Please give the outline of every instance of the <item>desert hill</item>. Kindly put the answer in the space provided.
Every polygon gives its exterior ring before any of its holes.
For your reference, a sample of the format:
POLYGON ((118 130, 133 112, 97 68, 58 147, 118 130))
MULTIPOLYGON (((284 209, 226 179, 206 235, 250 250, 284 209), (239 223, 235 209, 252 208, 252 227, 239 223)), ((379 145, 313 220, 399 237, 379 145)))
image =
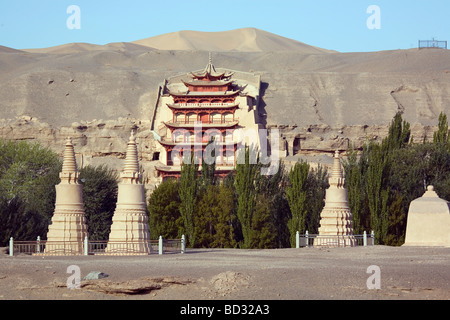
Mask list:
POLYGON ((294 51, 306 54, 311 54, 326 53, 330 51, 305 44, 301 42, 283 37, 261 30, 254 28, 243 28, 229 31, 217 32, 181 31, 175 32, 141 40, 135 41, 133 43, 161 50, 179 50, 202 51, 215 51, 220 52, 227 51, 250 52, 285 51, 294 51))
POLYGON ((345 149, 350 141, 362 141, 367 137, 382 137, 386 132, 386 127, 398 110, 413 127, 416 141, 433 133, 429 126, 436 126, 440 111, 450 115, 450 51, 441 49, 417 49, 353 53, 341 53, 318 48, 256 29, 247 28, 215 33, 182 31, 127 43, 100 45, 77 43, 48 48, 23 50, 0 47, 0 137, 16 139, 37 139, 54 148, 62 148, 64 136, 73 135, 82 152, 93 157, 123 155, 130 128, 137 126, 147 142, 142 151, 148 159, 152 159, 152 137, 149 124, 152 118, 160 84, 169 77, 204 68, 211 51, 214 65, 218 67, 260 74, 262 82, 258 121, 265 125, 281 127, 283 136, 292 145, 293 139, 298 139, 302 150, 328 152, 338 148, 345 149))

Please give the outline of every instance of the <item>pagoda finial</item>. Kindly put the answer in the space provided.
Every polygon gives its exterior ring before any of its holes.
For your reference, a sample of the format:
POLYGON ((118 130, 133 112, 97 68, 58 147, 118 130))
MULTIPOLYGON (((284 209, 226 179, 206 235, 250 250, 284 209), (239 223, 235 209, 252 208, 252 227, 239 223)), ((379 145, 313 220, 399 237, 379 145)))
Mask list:
POLYGON ((63 156, 63 161, 62 170, 60 174, 61 183, 68 184, 77 184, 78 175, 76 162, 74 148, 71 137, 66 138, 65 148, 63 156))
POLYGON ((335 185, 339 187, 342 187, 344 183, 343 173, 342 171, 340 159, 340 153, 337 149, 334 154, 334 161, 331 173, 329 180, 330 185, 335 185))
POLYGON ((127 183, 138 183, 140 178, 139 169, 138 155, 136 142, 136 138, 134 134, 134 130, 132 130, 127 146, 124 169, 121 174, 122 182, 127 183))
POLYGON ((209 64, 212 65, 212 54, 213 53, 209 52, 209 64))

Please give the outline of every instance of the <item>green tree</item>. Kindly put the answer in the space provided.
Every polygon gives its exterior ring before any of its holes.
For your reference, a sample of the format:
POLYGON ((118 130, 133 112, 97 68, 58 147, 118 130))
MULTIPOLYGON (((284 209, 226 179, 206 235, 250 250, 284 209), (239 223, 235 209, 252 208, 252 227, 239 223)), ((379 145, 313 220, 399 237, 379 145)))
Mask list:
POLYGON ((306 225, 305 229, 314 234, 318 233, 320 222, 320 214, 325 204, 324 200, 325 198, 326 190, 329 186, 328 181, 328 173, 327 168, 319 164, 316 168, 311 168, 309 172, 306 184, 306 190, 307 194, 306 201, 307 214, 305 224, 306 225))
POLYGON ((180 205, 180 213, 183 220, 184 231, 187 237, 187 241, 190 247, 194 247, 196 239, 195 230, 195 210, 197 202, 198 174, 198 165, 192 155, 191 162, 183 161, 181 168, 179 189, 180 205))
POLYGON ((256 203, 256 184, 258 180, 260 172, 260 164, 252 160, 251 156, 256 154, 256 149, 253 147, 245 146, 245 149, 240 151, 238 154, 238 159, 236 167, 234 180, 235 186, 235 190, 238 196, 237 211, 237 216, 241 226, 243 238, 243 248, 251 248, 251 234, 253 214, 256 203))
POLYGON ((278 171, 270 175, 261 175, 259 178, 259 182, 257 188, 258 195, 261 195, 268 200, 268 207, 270 210, 271 221, 267 221, 273 225, 275 235, 274 246, 279 248, 288 247, 290 246, 290 234, 287 225, 291 215, 290 210, 285 191, 285 187, 288 178, 286 172, 285 167, 281 160, 278 162, 278 171))
POLYGON ((406 146, 409 142, 411 134, 410 129, 410 124, 402 119, 402 116, 400 112, 398 112, 393 119, 389 128, 388 135, 382 142, 383 150, 386 154, 387 153, 393 150, 400 149, 406 146))
POLYGON ((109 235, 113 217, 117 201, 118 183, 119 177, 117 171, 109 168, 105 165, 93 166, 89 165, 79 169, 79 182, 83 187, 82 191, 86 218, 90 240, 107 240, 109 235))
POLYGON ((213 138, 207 145, 205 150, 202 154, 202 158, 201 173, 199 180, 199 187, 200 191, 204 191, 207 186, 216 184, 216 178, 215 174, 216 168, 216 164, 215 149, 216 145, 213 138), (207 155, 208 151, 211 154, 207 155))
POLYGON ((198 201, 197 214, 195 218, 196 238, 196 246, 201 247, 220 247, 218 248, 233 247, 236 245, 233 229, 233 220, 236 219, 234 214, 233 193, 232 189, 223 185, 209 185, 198 201))
POLYGON ((214 212, 217 217, 215 228, 216 233, 213 239, 212 246, 218 248, 232 248, 237 246, 235 231, 235 227, 237 220, 236 212, 234 202, 234 192, 233 188, 224 184, 220 184, 222 185, 217 186, 218 190, 217 194, 217 200, 215 212, 214 212))
POLYGON ((57 154, 37 143, 22 141, 18 142, 14 141, 0 140, 0 244, 5 245, 10 236, 22 240, 35 240, 38 235, 45 239, 49 222, 53 214, 56 194, 55 185, 59 183, 59 172, 62 165, 57 154))
POLYGON ((291 168, 289 175, 289 184, 286 189, 287 198, 292 216, 288 223, 288 227, 290 232, 290 237, 291 247, 295 246, 295 236, 297 231, 303 234, 306 230, 307 198, 307 182, 310 168, 308 163, 302 161, 296 163, 293 168, 291 168))
POLYGON ((270 207, 270 199, 269 199, 263 195, 259 194, 256 198, 254 211, 252 215, 251 228, 249 231, 249 248, 265 249, 274 248, 275 246, 276 234, 276 230, 272 218, 270 207))
POLYGON ((365 177, 367 169, 367 163, 366 159, 367 155, 365 151, 358 160, 358 151, 352 146, 348 154, 347 159, 343 160, 343 164, 345 176, 345 182, 348 193, 349 206, 352 214, 353 230, 355 234, 362 234, 365 230, 367 231, 370 227, 370 217, 366 209, 367 205, 367 194, 365 186, 366 181, 365 177))
POLYGON ((174 179, 170 179, 161 183, 152 193, 148 201, 149 221, 150 234, 152 239, 158 239, 160 235, 165 239, 173 239, 180 238, 182 234, 181 233, 183 222, 180 212, 179 182, 174 179))
POLYGON ((196 239, 195 244, 198 247, 211 247, 214 240, 215 228, 217 221, 217 212, 218 208, 216 192, 217 192, 217 187, 213 185, 206 186, 206 188, 202 195, 203 196, 199 196, 195 218, 195 235, 196 239))
POLYGON ((438 123, 438 129, 435 133, 434 131, 433 139, 433 143, 437 144, 441 143, 447 146, 447 147, 450 146, 449 133, 447 117, 445 113, 441 112, 439 116, 438 123))
POLYGON ((375 233, 375 238, 378 243, 383 243, 387 228, 388 219, 387 215, 388 195, 388 191, 386 188, 386 164, 387 158, 384 156, 383 151, 380 145, 372 143, 368 156, 368 164, 366 180, 366 190, 368 203, 368 207, 370 212, 370 220, 371 226, 375 233))

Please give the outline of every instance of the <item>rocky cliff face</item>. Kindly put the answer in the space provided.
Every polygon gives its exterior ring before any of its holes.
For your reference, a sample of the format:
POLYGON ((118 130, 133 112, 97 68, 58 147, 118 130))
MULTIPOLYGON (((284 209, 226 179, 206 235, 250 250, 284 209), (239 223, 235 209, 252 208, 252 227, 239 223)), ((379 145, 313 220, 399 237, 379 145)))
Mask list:
MULTIPOLYGON (((450 116, 450 51, 437 49, 417 49, 364 53, 316 52, 309 50, 244 52, 232 51, 217 52, 213 54, 214 64, 218 67, 260 74, 262 80, 257 121, 268 128, 279 128, 281 134, 283 155, 294 162, 299 155, 332 155, 336 149, 346 150, 351 142, 359 146, 367 139, 380 139, 385 136, 391 120, 398 111, 403 112, 403 118, 411 124, 415 141, 431 137, 441 111, 450 116)), ((141 162, 150 180, 153 174, 152 168, 158 156, 155 152, 155 142, 151 128, 160 85, 166 78, 203 68, 208 60, 208 51, 183 51, 158 50, 135 44, 123 44, 91 47, 69 45, 57 50, 30 52, 0 47, 0 138, 21 140, 37 140, 61 154, 67 135, 73 138, 79 163, 88 164, 106 163, 120 169, 130 131, 136 128, 141 162)))
POLYGON ((139 141, 138 148, 144 180, 150 183, 153 179, 153 169, 155 161, 153 161, 155 146, 156 142, 150 129, 150 121, 127 118, 119 118, 115 120, 99 120, 75 122, 67 126, 52 126, 35 118, 27 116, 22 116, 12 120, 0 120, 0 137, 8 139, 19 140, 36 141, 62 155, 64 150, 64 142, 67 137, 71 137, 74 145, 78 166, 105 164, 117 170, 121 170, 125 156, 128 141, 131 131, 136 132, 136 137, 139 141))

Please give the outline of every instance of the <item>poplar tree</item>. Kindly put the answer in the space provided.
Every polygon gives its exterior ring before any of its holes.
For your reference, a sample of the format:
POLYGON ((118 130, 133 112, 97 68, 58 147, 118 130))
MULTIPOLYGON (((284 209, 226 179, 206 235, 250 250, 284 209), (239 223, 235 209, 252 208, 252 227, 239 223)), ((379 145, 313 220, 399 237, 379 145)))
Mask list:
POLYGON ((367 174, 366 179, 366 187, 368 206, 370 213, 370 221, 372 229, 374 230, 377 243, 383 243, 383 240, 386 234, 387 226, 387 209, 388 191, 385 179, 386 175, 386 163, 387 159, 384 155, 382 148, 379 144, 371 143, 369 149, 367 174))
POLYGON ((449 133, 447 117, 445 113, 441 112, 439 116, 438 123, 438 129, 433 135, 433 143, 436 144, 442 144, 448 147, 450 146, 449 133))
POLYGON ((320 214, 323 209, 325 205, 325 200, 326 190, 329 186, 328 179, 328 173, 327 168, 319 164, 318 164, 317 168, 311 168, 309 172, 306 187, 307 197, 306 199, 307 215, 305 223, 306 224, 306 228, 309 232, 314 234, 318 233, 318 231, 320 224, 320 214))
POLYGON ((79 170, 79 183, 83 185, 83 198, 86 217, 90 240, 107 240, 109 235, 117 200, 119 174, 116 171, 109 168, 106 165, 94 166, 87 165, 79 170))
POLYGON ((235 219, 233 197, 233 190, 222 184, 220 185, 209 185, 203 194, 199 199, 197 213, 195 218, 196 238, 196 246, 201 247, 212 247, 217 248, 236 247, 233 225, 235 219))
POLYGON ((259 193, 256 197, 254 212, 252 216, 251 227, 249 234, 249 247, 254 248, 263 249, 274 248, 275 244, 276 236, 276 230, 272 220, 271 211, 271 203, 270 199, 259 193))
POLYGON ((348 193, 349 206, 352 214, 353 230, 355 234, 362 234, 369 227, 369 223, 367 223, 367 217, 365 207, 366 200, 367 198, 365 186, 365 174, 367 165, 367 161, 361 160, 358 159, 358 151, 351 145, 347 158, 342 161, 345 175, 345 182, 348 193))
POLYGON ((169 179, 162 182, 152 193, 148 201, 149 221, 150 234, 152 239, 158 239, 160 235, 165 239, 171 239, 180 238, 182 234, 183 220, 180 213, 179 206, 180 208, 179 185, 177 179, 169 179))
POLYGON ((306 215, 307 211, 306 207, 307 195, 307 181, 310 167, 308 163, 302 161, 296 163, 294 167, 290 169, 289 178, 289 185, 286 189, 286 194, 291 212, 291 218, 288 222, 288 226, 290 233, 291 246, 295 246, 295 236, 297 231, 303 234, 306 230, 306 215))
POLYGON ((246 145, 245 148, 238 153, 238 160, 236 166, 234 182, 236 194, 237 194, 237 216, 241 225, 243 240, 243 248, 251 248, 251 233, 254 209, 256 204, 256 182, 259 175, 260 165, 250 157, 254 155, 256 151, 255 147, 246 145))
POLYGON ((197 200, 198 176, 198 164, 195 163, 194 156, 192 156, 190 164, 183 161, 181 168, 179 189, 180 205, 180 213, 183 220, 184 229, 186 234, 188 243, 190 247, 195 247, 195 211, 197 200))

